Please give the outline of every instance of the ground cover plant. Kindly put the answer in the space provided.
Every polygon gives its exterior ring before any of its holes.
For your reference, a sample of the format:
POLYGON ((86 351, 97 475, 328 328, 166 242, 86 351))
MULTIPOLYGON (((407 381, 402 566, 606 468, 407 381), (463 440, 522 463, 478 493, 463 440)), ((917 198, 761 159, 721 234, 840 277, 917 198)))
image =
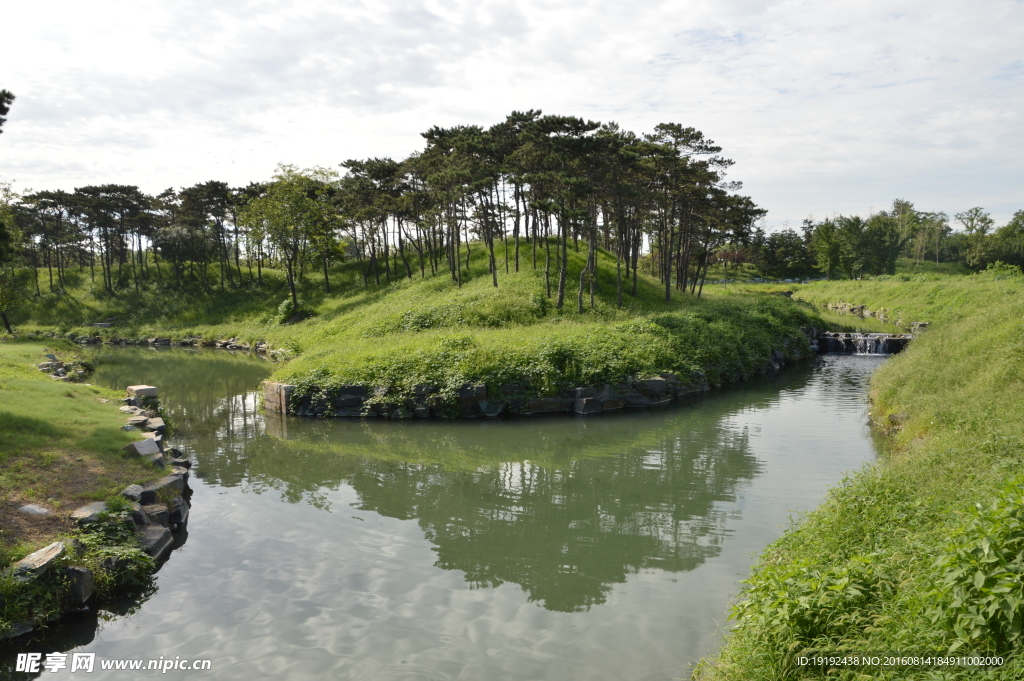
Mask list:
POLYGON ((1016 679, 1024 676, 1024 661, 1018 656, 1024 597, 1024 583, 1021 579, 1021 518, 1024 513, 1024 480, 1019 476, 1024 458, 1024 399, 1024 280, 1012 270, 997 267, 975 275, 814 283, 790 288, 795 296, 819 305, 844 302, 888 309, 896 319, 931 323, 907 349, 881 367, 872 382, 871 409, 874 422, 889 432, 889 447, 878 463, 855 473, 834 489, 823 505, 800 520, 762 554, 734 611, 735 626, 719 656, 702 664, 695 675, 703 679, 893 678, 973 678, 1016 679), (800 654, 886 652, 1003 654, 1008 661, 999 669, 902 667, 890 669, 814 669, 795 665, 800 654))

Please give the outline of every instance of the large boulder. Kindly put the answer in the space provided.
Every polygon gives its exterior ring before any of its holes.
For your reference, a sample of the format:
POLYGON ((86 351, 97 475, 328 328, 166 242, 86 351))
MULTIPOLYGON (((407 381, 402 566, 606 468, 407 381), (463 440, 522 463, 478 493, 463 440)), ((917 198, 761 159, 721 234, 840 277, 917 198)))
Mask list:
POLYGON ((142 385, 135 385, 133 386, 128 386, 126 390, 128 395, 132 397, 158 397, 158 388, 154 386, 142 385))

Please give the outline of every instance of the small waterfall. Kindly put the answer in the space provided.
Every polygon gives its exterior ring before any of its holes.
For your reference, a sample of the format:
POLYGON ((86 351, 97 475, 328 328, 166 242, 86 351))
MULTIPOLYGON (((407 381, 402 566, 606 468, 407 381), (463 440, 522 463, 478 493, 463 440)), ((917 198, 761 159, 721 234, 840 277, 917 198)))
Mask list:
POLYGON ((913 334, 858 333, 840 332, 825 332, 817 335, 818 353, 849 354, 895 354, 904 349, 909 341, 913 338, 913 334))

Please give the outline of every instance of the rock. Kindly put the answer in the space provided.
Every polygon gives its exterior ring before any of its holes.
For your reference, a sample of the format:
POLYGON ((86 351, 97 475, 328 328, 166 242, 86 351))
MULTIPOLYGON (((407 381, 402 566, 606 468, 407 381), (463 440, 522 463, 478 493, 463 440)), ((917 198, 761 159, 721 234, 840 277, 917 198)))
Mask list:
POLYGON ((169 524, 169 511, 167 505, 160 503, 152 503, 141 506, 141 510, 148 518, 149 524, 167 527, 169 524))
POLYGON ((82 605, 92 596, 94 587, 94 576, 92 571, 88 568, 75 566, 69 566, 65 571, 68 581, 69 586, 67 596, 68 602, 72 605, 82 605))
POLYGON ((162 453, 158 452, 157 453, 145 455, 143 458, 147 459, 154 467, 159 468, 164 468, 166 464, 165 459, 162 453))
MULTIPOLYGON (((192 463, 190 459, 177 457, 169 460, 166 462, 173 468, 180 468, 189 469, 192 467, 192 463)), ((178 451, 173 449, 169 451, 172 452, 178 451)))
POLYGON ((19 507, 19 511, 30 515, 43 516, 50 515, 51 511, 35 504, 26 504, 26 505, 19 507))
POLYGON ((126 405, 119 407, 119 411, 127 414, 134 415, 138 414, 141 410, 139 407, 135 406, 126 405))
POLYGON ((173 537, 170 531, 165 527, 155 525, 151 525, 138 533, 141 548, 149 555, 158 560, 170 547, 173 541, 173 537))
POLYGON ((574 409, 575 413, 580 414, 590 414, 599 413, 603 410, 601 401, 593 397, 589 397, 587 398, 579 399, 575 400, 574 409))
POLYGON ((144 426, 160 434, 164 433, 166 429, 166 425, 163 419, 158 417, 150 418, 144 426))
POLYGON ((474 402, 487 399, 487 389, 485 384, 473 384, 465 383, 457 389, 457 393, 460 403, 474 402))
POLYGON ((135 385, 133 386, 128 386, 126 390, 128 395, 134 397, 158 397, 158 390, 155 386, 141 385, 135 385))
POLYGON ((576 389, 575 394, 576 399, 578 400, 596 397, 597 393, 596 389, 592 387, 581 387, 576 389))
POLYGON ((136 428, 142 428, 147 426, 149 420, 147 416, 141 415, 136 415, 131 417, 127 420, 127 424, 136 428))
POLYGON ((506 409, 506 404, 503 402, 485 400, 478 402, 479 409, 483 416, 491 418, 499 416, 506 409))
POLYGON ((567 412, 573 409, 575 401, 573 398, 547 397, 541 397, 537 398, 532 398, 527 405, 527 414, 567 412))
POLYGON ((64 554, 64 544, 60 542, 55 542, 31 554, 14 564, 10 571, 15 580, 21 582, 26 582, 42 574, 58 559, 64 554))
POLYGON ((644 408, 652 406, 654 402, 651 398, 643 395, 630 395, 628 394, 623 397, 626 408, 644 408))
POLYGON ((638 382, 637 387, 642 393, 649 397, 660 397, 666 394, 668 390, 668 383, 664 378, 658 377, 653 377, 638 382))
POLYGON ((602 411, 612 411, 624 409, 626 404, 623 399, 616 397, 611 397, 600 400, 602 411))
POLYGON ((143 487, 143 491, 141 497, 141 503, 145 505, 155 503, 159 492, 163 490, 180 493, 185 490, 185 483, 182 475, 168 475, 155 482, 148 484, 143 487))
POLYGON ((133 502, 140 502, 143 490, 142 486, 135 484, 126 487, 121 493, 121 495, 133 502))
POLYGON ((125 445, 122 449, 130 454, 144 456, 161 453, 158 443, 152 439, 144 439, 125 445))
POLYGON ((17 638, 30 633, 35 629, 32 624, 28 622, 16 622, 11 625, 10 630, 5 633, 0 634, 0 640, 8 640, 17 638))
POLYGON ((172 527, 179 528, 187 523, 190 507, 189 503, 185 499, 177 498, 172 504, 169 511, 169 522, 172 527))
POLYGON ((333 400, 333 405, 335 409, 351 409, 361 407, 364 401, 362 396, 356 395, 344 394, 337 397, 333 400))
POLYGON ((138 528, 142 528, 151 524, 151 521, 149 517, 142 508, 141 504, 137 503, 132 503, 131 518, 137 529, 138 528))
POLYGON ((81 526, 88 524, 99 522, 99 515, 107 511, 107 506, 105 502, 94 502, 79 508, 72 512, 71 519, 81 526))
POLYGON ((414 408, 413 412, 416 417, 425 418, 430 417, 430 408, 424 405, 422 405, 414 408))

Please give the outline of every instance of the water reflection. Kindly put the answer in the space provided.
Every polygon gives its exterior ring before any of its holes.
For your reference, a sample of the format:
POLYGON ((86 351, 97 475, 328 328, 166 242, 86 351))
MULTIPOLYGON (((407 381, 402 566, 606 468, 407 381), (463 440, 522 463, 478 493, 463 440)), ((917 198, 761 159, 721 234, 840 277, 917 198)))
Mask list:
POLYGON ((666 410, 597 417, 526 418, 512 421, 406 422, 283 419, 259 414, 255 388, 274 366, 254 358, 209 351, 106 349, 93 381, 115 387, 144 382, 156 385, 177 432, 172 440, 194 459, 196 499, 189 542, 161 573, 158 592, 129 625, 115 617, 86 648, 109 658, 132 657, 139 646, 189 657, 217 657, 226 678, 259 678, 275 668, 291 678, 379 678, 399 669, 428 669, 436 678, 680 678, 693 658, 708 652, 730 595, 754 554, 776 535, 790 511, 815 505, 829 484, 873 455, 863 422, 865 381, 882 358, 827 357, 666 410))

